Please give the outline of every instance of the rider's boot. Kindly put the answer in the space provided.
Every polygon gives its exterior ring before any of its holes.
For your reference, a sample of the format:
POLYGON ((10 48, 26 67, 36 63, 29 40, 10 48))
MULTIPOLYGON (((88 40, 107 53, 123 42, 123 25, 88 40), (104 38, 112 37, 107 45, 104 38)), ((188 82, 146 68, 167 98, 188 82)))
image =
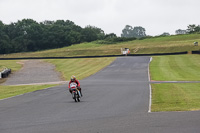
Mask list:
POLYGON ((81 97, 83 97, 81 89, 80 91, 81 97))

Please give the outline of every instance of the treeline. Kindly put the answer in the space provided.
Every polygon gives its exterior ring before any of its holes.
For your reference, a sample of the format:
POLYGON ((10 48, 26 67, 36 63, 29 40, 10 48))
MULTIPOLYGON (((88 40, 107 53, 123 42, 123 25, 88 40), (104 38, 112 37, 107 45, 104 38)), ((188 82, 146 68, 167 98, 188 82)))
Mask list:
MULTIPOLYGON (((14 23, 5 24, 0 20, 0 54, 4 54, 22 52, 36 51, 50 49, 59 48, 76 44, 84 42, 88 42, 95 41, 99 44, 110 44, 127 41, 130 41, 138 39, 142 40, 143 39, 150 38, 153 36, 147 36, 145 32, 145 28, 138 26, 133 28, 132 26, 126 25, 122 32, 121 37, 117 37, 115 33, 105 34, 103 30, 94 26, 87 26, 83 28, 77 25, 73 22, 69 20, 45 21, 39 23, 31 19, 24 19, 14 23)), ((182 30, 180 29, 176 31, 176 34, 187 34, 200 33, 200 25, 189 25, 187 30, 182 30)), ((168 33, 164 33, 160 36, 166 36, 171 35, 168 33)))
POLYGON ((22 52, 35 51, 49 49, 58 48, 66 46, 69 46, 73 44, 77 44, 83 42, 90 42, 96 40, 101 40, 113 35, 117 36, 115 34, 109 35, 105 35, 104 31, 99 28, 92 26, 87 26, 84 28, 82 28, 74 23, 74 22, 67 20, 47 21, 41 22, 39 23, 31 19, 24 19, 17 22, 13 23, 7 25, 0 21, 0 54, 14 53, 18 52, 22 52))

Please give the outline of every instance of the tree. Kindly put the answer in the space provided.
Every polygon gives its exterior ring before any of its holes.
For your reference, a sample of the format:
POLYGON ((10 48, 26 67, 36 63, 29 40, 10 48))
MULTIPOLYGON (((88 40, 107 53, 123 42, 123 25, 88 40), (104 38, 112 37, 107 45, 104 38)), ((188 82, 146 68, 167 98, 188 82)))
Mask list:
POLYGON ((121 37, 132 38, 130 37, 141 38, 146 36, 145 30, 146 32, 145 28, 144 28, 140 26, 135 27, 133 28, 132 26, 128 25, 126 25, 124 29, 122 31, 121 37))
MULTIPOLYGON (((87 26, 84 28, 82 28, 73 22, 69 20, 62 20, 52 21, 46 20, 43 22, 39 23, 31 19, 24 19, 16 22, 5 25, 0 20, 0 54, 3 54, 17 52, 24 52, 42 50, 47 49, 58 48, 87 41, 88 42, 98 40, 105 39, 105 34, 103 30, 94 26, 87 26)), ((117 35, 112 34, 111 33, 110 37, 115 36, 117 35)))
POLYGON ((200 33, 200 25, 197 26, 194 24, 190 25, 189 24, 187 31, 189 34, 196 33, 200 33))
POLYGON ((9 52, 13 50, 12 49, 9 43, 9 38, 7 34, 5 32, 5 26, 1 20, 0 22, 0 54, 11 53, 9 52))
POLYGON ((127 38, 134 37, 133 32, 133 27, 129 25, 126 25, 124 29, 122 31, 121 37, 126 37, 127 38))
POLYGON ((44 41, 43 45, 43 49, 56 48, 67 46, 69 46, 73 44, 82 42, 82 34, 81 36, 82 29, 81 27, 74 24, 74 22, 67 20, 66 21, 62 20, 58 20, 56 21, 46 21, 42 22, 42 26, 45 31, 43 37, 44 35, 43 41, 44 41))
POLYGON ((105 34, 104 31, 99 28, 92 26, 88 25, 90 26, 86 26, 82 31, 82 34, 85 41, 90 42, 92 41, 104 39, 105 34))
POLYGON ((54 21, 46 20, 44 21, 39 24, 49 25, 53 25, 55 22, 54 21))
POLYGON ((112 33, 108 34, 106 34, 105 37, 105 39, 116 38, 118 36, 116 34, 112 33))
POLYGON ((159 36, 169 36, 171 35, 167 32, 164 32, 164 33, 159 36))
POLYGON ((140 26, 136 27, 134 27, 133 32, 134 36, 132 37, 141 38, 146 36, 145 30, 146 32, 145 28, 144 28, 140 26))
POLYGON ((179 29, 174 32, 178 35, 182 34, 186 34, 187 32, 188 31, 184 30, 179 29))

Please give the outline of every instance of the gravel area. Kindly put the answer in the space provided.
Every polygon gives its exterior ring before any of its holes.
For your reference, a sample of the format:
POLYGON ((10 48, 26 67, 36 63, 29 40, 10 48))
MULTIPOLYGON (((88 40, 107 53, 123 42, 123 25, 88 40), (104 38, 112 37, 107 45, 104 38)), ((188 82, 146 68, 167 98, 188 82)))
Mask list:
POLYGON ((60 73, 55 71, 55 66, 49 63, 41 61, 42 60, 27 60, 25 61, 19 62, 23 64, 23 68, 20 71, 16 72, 15 73, 10 75, 6 82, 3 83, 3 85, 11 85, 26 84, 43 83, 49 82, 53 82, 62 81, 60 77, 61 77, 61 75, 60 73))

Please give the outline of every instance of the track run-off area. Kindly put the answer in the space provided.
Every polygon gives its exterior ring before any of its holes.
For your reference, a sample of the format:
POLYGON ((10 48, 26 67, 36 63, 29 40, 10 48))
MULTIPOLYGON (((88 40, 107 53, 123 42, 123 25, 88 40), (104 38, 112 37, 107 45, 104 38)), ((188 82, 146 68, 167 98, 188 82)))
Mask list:
POLYGON ((182 112, 157 112, 155 113, 149 112, 150 100, 151 95, 149 86, 150 86, 148 70, 150 59, 150 57, 119 57, 111 64, 97 73, 85 79, 80 81, 83 92, 83 97, 80 103, 75 103, 72 98, 70 93, 68 91, 66 84, 51 88, 46 89, 3 100, 0 101, 0 133, 77 133, 134 133, 132 132, 141 133, 189 133, 187 132, 196 133, 200 132, 200 111, 182 112))

